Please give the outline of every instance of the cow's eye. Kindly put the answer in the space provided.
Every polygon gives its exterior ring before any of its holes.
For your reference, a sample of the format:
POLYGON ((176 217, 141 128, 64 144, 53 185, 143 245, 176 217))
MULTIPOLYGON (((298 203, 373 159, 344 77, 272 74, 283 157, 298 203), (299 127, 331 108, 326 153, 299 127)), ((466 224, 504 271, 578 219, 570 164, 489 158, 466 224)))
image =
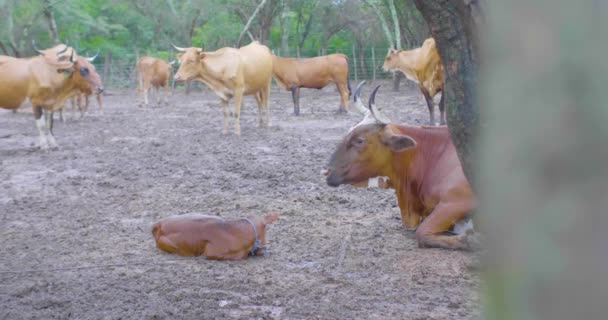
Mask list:
POLYGON ((354 146, 360 146, 364 145, 365 141, 365 139, 361 137, 356 137, 358 138, 352 139, 354 140, 350 143, 354 146))
POLYGON ((391 57, 387 57, 386 60, 389 61, 391 60, 391 57))

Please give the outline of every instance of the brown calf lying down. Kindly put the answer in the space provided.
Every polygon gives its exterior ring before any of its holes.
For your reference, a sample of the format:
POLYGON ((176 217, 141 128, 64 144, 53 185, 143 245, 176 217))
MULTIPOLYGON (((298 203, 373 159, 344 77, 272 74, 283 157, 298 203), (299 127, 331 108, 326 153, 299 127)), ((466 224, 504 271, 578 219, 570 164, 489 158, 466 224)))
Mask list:
POLYGON ((262 216, 252 216, 245 218, 230 220, 226 220, 216 216, 194 214, 173 216, 160 220, 152 226, 152 233, 155 239, 157 247, 162 250, 184 256, 197 256, 202 255, 214 260, 236 260, 243 259, 250 255, 264 255, 266 242, 265 233, 266 225, 273 223, 278 217, 278 212, 272 212, 262 216))

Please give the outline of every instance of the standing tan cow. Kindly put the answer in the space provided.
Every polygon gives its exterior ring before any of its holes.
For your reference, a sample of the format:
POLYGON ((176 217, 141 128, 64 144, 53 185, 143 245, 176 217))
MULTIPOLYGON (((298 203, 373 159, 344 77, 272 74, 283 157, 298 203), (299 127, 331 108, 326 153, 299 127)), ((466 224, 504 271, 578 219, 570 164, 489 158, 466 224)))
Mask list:
POLYGON ((331 55, 308 58, 286 58, 273 56, 273 74, 275 79, 284 89, 292 92, 292 96, 294 107, 294 114, 297 116, 300 112, 300 88, 308 88, 321 89, 331 83, 335 83, 339 92, 341 99, 338 113, 345 113, 347 104, 350 96, 350 85, 348 79, 348 58, 342 54, 331 54, 331 55))
POLYGON ((169 63, 157 58, 143 56, 137 62, 138 93, 143 94, 143 102, 144 106, 148 106, 148 91, 152 88, 157 89, 158 103, 160 103, 160 88, 164 88, 164 103, 168 105, 168 99, 167 101, 169 86, 169 80, 171 69, 169 63))
MULTIPOLYGON (((429 38, 424 41, 422 47, 411 50, 390 50, 387 55, 382 68, 386 71, 400 71, 409 79, 417 83, 426 101, 430 116, 429 125, 435 125, 434 114, 434 104, 433 99, 436 94, 443 91, 444 82, 443 77, 443 67, 433 38, 429 38)), ((443 93, 439 104, 440 116, 440 125, 446 124, 444 97, 443 93)))
POLYGON ((224 116, 224 134, 228 134, 228 104, 231 98, 235 98, 234 114, 235 118, 235 133, 240 136, 240 112, 243 95, 254 95, 258 106, 258 114, 259 126, 269 126, 269 113, 268 102, 272 72, 272 55, 269 48, 255 41, 250 44, 238 49, 226 47, 212 52, 204 52, 202 48, 182 48, 174 46, 176 50, 181 52, 177 57, 180 62, 180 66, 174 78, 177 81, 197 80, 206 84, 221 100, 224 116), (262 116, 264 110, 266 114, 264 123, 262 116))
POLYGON ((73 94, 73 90, 87 90, 91 85, 84 76, 86 72, 74 59, 75 51, 64 45, 65 49, 46 51, 41 56, 23 59, 9 59, 0 64, 0 107, 7 109, 17 109, 25 99, 29 98, 40 135, 40 148, 44 150, 58 147, 52 132, 53 123, 52 112, 59 109, 64 104, 65 100, 73 94), (64 52, 70 52, 70 56, 65 59, 64 52))

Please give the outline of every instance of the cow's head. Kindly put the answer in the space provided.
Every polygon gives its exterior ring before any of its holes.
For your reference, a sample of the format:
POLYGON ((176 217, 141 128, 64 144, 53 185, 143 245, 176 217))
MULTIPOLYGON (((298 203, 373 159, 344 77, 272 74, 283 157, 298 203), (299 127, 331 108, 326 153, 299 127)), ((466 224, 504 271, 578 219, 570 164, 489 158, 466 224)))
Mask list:
POLYGON ((72 69, 75 57, 75 51, 74 49, 63 44, 60 44, 48 49, 42 50, 38 49, 35 44, 35 41, 32 41, 32 45, 34 48, 44 59, 51 67, 56 68, 58 73, 65 72, 70 72, 72 69))
POLYGON ((174 81, 186 81, 191 80, 197 77, 203 71, 203 67, 202 60, 204 59, 205 55, 202 48, 196 48, 192 47, 188 48, 183 48, 172 45, 176 50, 181 52, 176 55, 176 60, 179 61, 179 67, 174 77, 174 81))
POLYGON ((399 58, 399 53, 401 50, 392 49, 391 47, 388 52, 385 58, 384 62, 383 67, 382 67, 384 71, 391 71, 397 69, 398 69, 399 65, 398 66, 399 58))
MULTIPOLYGON (((357 184, 377 176, 391 176, 391 164, 394 153, 403 152, 416 147, 416 142, 409 136, 399 133, 385 116, 380 113, 374 102, 379 85, 371 95, 369 102, 369 108, 364 120, 352 129, 339 144, 331 157, 325 173, 327 184, 334 187, 344 184, 357 184)), ((355 103, 362 105, 360 101, 360 84, 355 94, 355 103)))
POLYGON ((252 221, 256 227, 257 236, 259 241, 261 245, 254 253, 256 255, 262 255, 266 252, 265 247, 267 243, 265 235, 266 235, 266 226, 273 223, 277 220, 279 216, 279 212, 270 212, 262 216, 249 217, 250 221, 252 221))
POLYGON ((78 72, 87 82, 90 87, 90 93, 102 93, 104 89, 102 84, 100 75, 96 71, 96 67, 89 62, 93 61, 97 55, 91 58, 89 57, 83 57, 79 56, 76 60, 78 65, 74 67, 77 68, 78 72))

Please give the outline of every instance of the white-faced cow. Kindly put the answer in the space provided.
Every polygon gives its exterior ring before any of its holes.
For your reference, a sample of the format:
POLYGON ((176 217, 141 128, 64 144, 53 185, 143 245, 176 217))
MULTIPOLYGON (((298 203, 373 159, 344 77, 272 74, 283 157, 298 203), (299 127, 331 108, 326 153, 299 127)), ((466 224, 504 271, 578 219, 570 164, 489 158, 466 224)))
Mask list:
MULTIPOLYGON (((390 50, 387 55, 382 68, 386 71, 400 71, 409 79, 417 83, 426 101, 430 116, 429 125, 435 125, 434 112, 434 104, 433 99, 436 94, 443 91, 444 82, 443 77, 443 67, 433 38, 429 38, 424 41, 422 47, 411 50, 390 50)), ((443 93, 439 104, 440 114, 440 125, 446 124, 444 97, 443 93)))
POLYGON ((341 98, 338 113, 346 113, 346 108, 350 95, 350 85, 348 79, 348 58, 342 54, 331 54, 331 55, 308 58, 286 58, 273 56, 273 74, 275 79, 284 89, 292 92, 294 108, 294 114, 299 116, 300 110, 300 88, 308 88, 321 89, 331 83, 335 83, 341 98))
POLYGON ((180 62, 180 66, 174 78, 177 81, 197 80, 206 84, 220 98, 224 115, 224 134, 228 133, 228 121, 229 117, 228 104, 231 99, 235 98, 234 114, 235 120, 235 133, 240 136, 240 112, 243 95, 254 95, 258 106, 258 116, 259 126, 269 126, 269 112, 268 103, 270 84, 272 76, 272 55, 269 48, 255 41, 250 44, 238 49, 226 47, 212 52, 206 52, 201 48, 182 48, 174 46, 176 50, 182 52, 176 56, 180 62), (265 111, 265 122, 262 115, 265 111))
POLYGON ((446 235, 445 232, 468 215, 477 205, 476 199, 464 174, 454 146, 451 140, 447 127, 428 127, 412 126, 392 123, 380 113, 374 102, 378 87, 371 96, 368 111, 361 103, 359 97, 360 85, 355 94, 355 100, 359 109, 366 114, 364 121, 352 128, 333 153, 326 171, 326 180, 328 185, 336 187, 342 184, 362 184, 374 177, 388 177, 387 187, 393 188, 396 194, 403 224, 409 228, 416 228, 416 237, 421 247, 438 247, 454 249, 469 249, 468 234, 446 235))

